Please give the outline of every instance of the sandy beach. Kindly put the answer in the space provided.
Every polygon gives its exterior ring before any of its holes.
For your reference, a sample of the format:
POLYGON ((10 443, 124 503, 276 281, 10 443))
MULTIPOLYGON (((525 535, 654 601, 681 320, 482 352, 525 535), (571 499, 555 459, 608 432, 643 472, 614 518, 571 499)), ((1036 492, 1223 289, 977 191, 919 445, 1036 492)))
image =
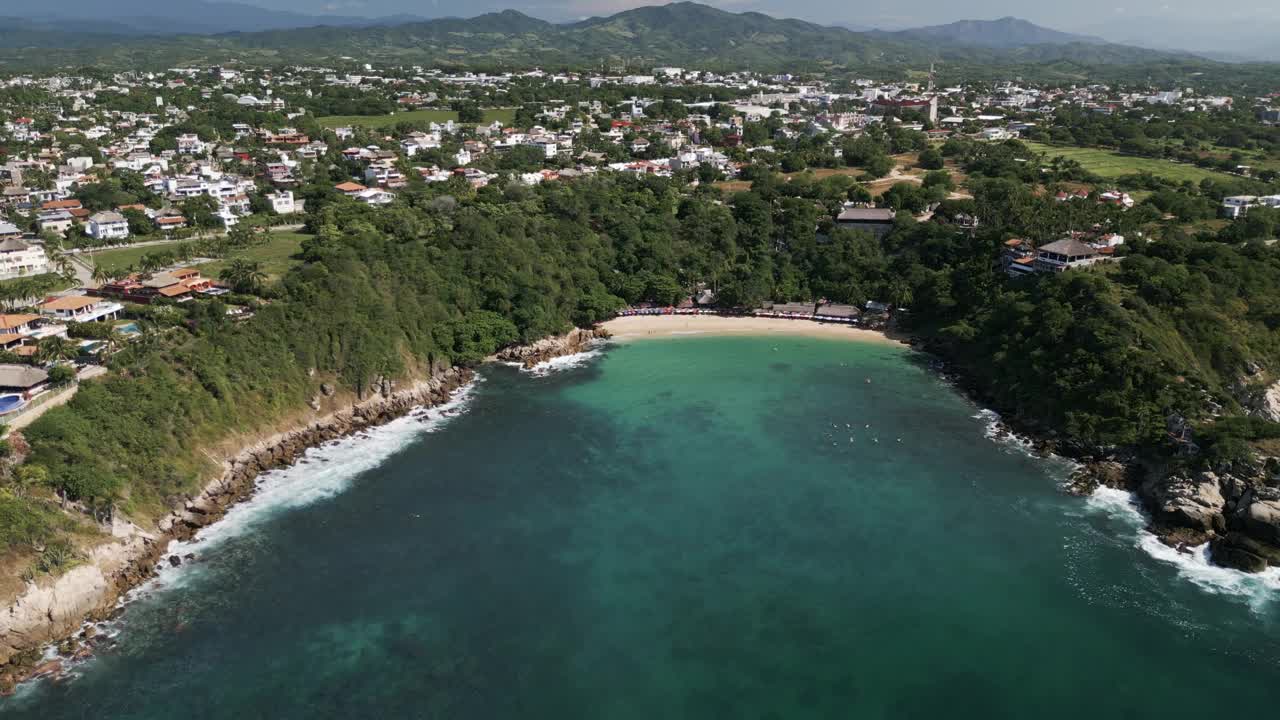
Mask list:
POLYGON ((883 332, 837 324, 798 319, 701 315, 646 315, 615 318, 602 325, 616 340, 625 341, 653 338, 692 335, 722 336, 729 335, 790 335, 903 345, 900 341, 889 338, 883 332))

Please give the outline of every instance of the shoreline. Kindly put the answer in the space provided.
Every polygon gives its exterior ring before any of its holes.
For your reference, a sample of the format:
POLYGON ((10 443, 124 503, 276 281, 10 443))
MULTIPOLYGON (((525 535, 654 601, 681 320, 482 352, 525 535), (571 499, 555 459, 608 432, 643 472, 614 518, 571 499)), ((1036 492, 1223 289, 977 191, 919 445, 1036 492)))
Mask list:
MULTIPOLYGON (((56 644, 60 656, 85 657, 92 654, 93 635, 82 631, 86 623, 108 619, 119 611, 119 599, 154 576, 173 542, 185 540, 222 519, 231 508, 255 495, 257 477, 265 472, 293 465, 307 450, 394 420, 422 407, 432 407, 447 403, 457 390, 474 380, 473 370, 451 367, 410 382, 409 386, 398 391, 390 379, 383 379, 368 398, 339 403, 337 408, 288 429, 253 441, 222 461, 223 472, 160 519, 153 528, 144 529, 120 517, 114 521, 110 539, 94 548, 85 562, 47 582, 31 582, 0 616, 0 651, 4 661, 0 671, 0 694, 8 694, 16 684, 41 677, 59 675, 63 659, 45 660, 40 650, 56 644)), ((311 406, 319 414, 321 392, 311 406)))
MULTIPOLYGON (((432 368, 426 377, 375 380, 365 398, 352 397, 324 382, 309 403, 309 418, 291 421, 284 430, 266 430, 223 455, 221 472, 196 493, 177 504, 150 529, 144 529, 121 517, 114 519, 109 540, 93 548, 84 563, 43 583, 32 582, 0 612, 0 696, 11 695, 17 685, 40 678, 60 676, 66 660, 91 657, 96 639, 92 623, 110 619, 122 610, 120 599, 155 576, 162 562, 179 565, 183 559, 168 556, 172 542, 189 540, 201 530, 219 522, 231 508, 253 497, 257 489, 256 477, 267 471, 290 467, 310 449, 398 419, 418 409, 447 405, 458 391, 475 380, 476 370, 455 366, 432 368), (47 659, 41 652, 50 647, 57 648, 57 659, 47 659), (408 386, 397 390, 397 382, 408 386)), ((609 337, 607 331, 592 327, 501 350, 485 362, 521 362, 526 368, 584 350, 592 342, 609 337)))
POLYGON ((661 315, 637 315, 613 318, 600 325, 616 341, 623 342, 649 339, 679 337, 756 336, 783 335, 875 343, 906 348, 909 344, 882 331, 835 323, 830 323, 804 318, 778 318, 747 316, 665 314, 661 315))

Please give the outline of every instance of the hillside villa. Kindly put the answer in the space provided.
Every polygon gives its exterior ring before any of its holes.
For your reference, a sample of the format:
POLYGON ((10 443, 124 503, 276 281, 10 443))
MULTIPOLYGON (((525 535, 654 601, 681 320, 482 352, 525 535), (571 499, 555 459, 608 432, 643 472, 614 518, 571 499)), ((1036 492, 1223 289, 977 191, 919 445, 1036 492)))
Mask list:
POLYGON ((95 295, 143 304, 149 304, 159 299, 166 299, 182 302, 192 299, 196 293, 203 293, 211 290, 214 285, 212 280, 202 277, 198 270, 191 268, 180 268, 168 272, 158 273, 147 278, 136 274, 103 285, 89 291, 95 295))
POLYGON ((37 306, 39 313, 44 316, 70 322, 86 322, 115 319, 123 310, 123 306, 119 303, 99 298, 82 295, 69 295, 49 299, 37 306))

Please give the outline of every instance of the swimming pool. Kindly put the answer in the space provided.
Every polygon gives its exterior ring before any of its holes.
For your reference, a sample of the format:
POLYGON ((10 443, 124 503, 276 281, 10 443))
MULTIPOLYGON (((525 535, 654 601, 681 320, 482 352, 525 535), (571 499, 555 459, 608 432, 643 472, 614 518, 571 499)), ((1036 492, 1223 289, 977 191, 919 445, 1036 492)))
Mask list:
POLYGON ((23 407, 26 403, 22 396, 14 394, 10 395, 0 396, 0 415, 11 413, 23 407))
POLYGON ((135 322, 129 322, 124 324, 116 325, 115 330, 123 334, 139 334, 140 330, 135 322))

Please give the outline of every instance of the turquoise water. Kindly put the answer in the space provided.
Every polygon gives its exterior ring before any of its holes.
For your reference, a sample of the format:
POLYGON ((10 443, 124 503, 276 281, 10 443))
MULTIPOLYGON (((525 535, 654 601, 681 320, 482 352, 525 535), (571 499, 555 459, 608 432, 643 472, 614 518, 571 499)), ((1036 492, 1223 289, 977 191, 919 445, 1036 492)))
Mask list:
POLYGON ((63 683, 30 686, 0 707, 5 718, 66 718, 1131 718, 1274 714, 1280 694, 1280 612, 1266 581, 1155 558, 1140 548, 1139 520, 1118 498, 1071 499, 1055 490, 1065 468, 985 439, 985 420, 906 352, 890 346, 788 338, 691 338, 619 345, 581 366, 538 377, 503 367, 489 368, 457 416, 413 418, 313 453, 304 464, 267 478, 259 496, 189 548, 199 560, 163 574, 110 628, 116 642, 63 683))

